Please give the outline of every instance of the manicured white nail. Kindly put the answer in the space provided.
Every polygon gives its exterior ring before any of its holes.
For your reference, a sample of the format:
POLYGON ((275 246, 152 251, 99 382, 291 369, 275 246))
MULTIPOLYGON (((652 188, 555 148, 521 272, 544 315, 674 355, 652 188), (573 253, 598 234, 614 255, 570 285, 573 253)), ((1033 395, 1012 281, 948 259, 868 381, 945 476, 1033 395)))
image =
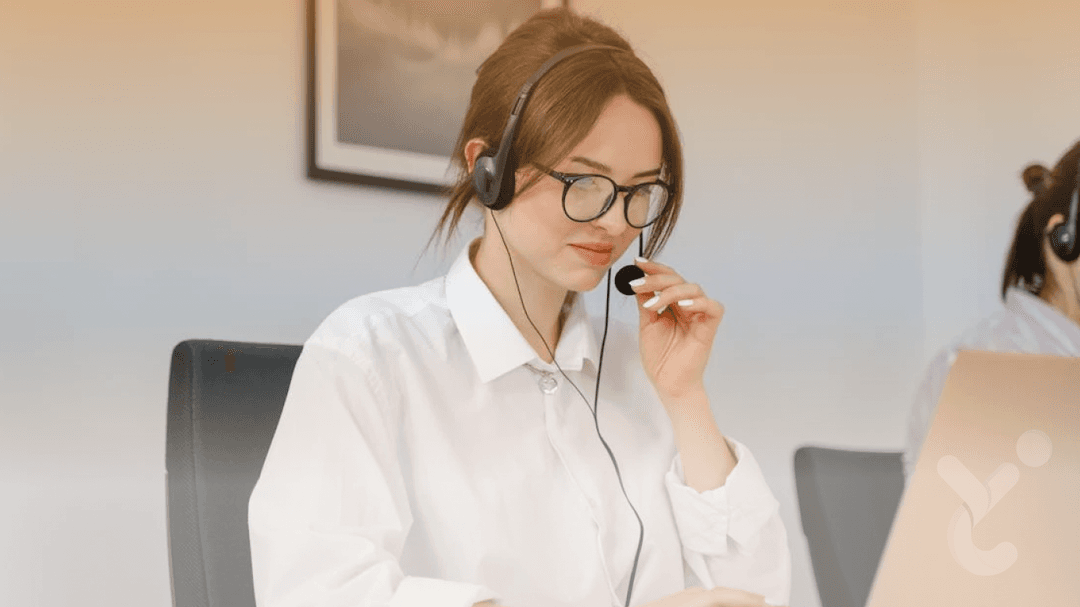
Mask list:
POLYGON ((694 301, 693 299, 684 299, 686 300, 682 300, 678 301, 678 305, 684 307, 690 306, 693 305, 694 301))
POLYGON ((667 305, 665 305, 665 306, 661 308, 656 312, 658 315, 663 314, 664 310, 665 312, 667 308, 667 305))
POLYGON ((628 283, 631 287, 635 287, 642 286, 646 282, 645 278, 640 278, 631 281, 628 283))
POLYGON ((639 256, 635 258, 635 261, 639 263, 648 263, 649 261, 648 259, 639 256))
POLYGON ((660 295, 655 295, 654 297, 642 304, 644 308, 649 308, 655 305, 660 299, 660 295))

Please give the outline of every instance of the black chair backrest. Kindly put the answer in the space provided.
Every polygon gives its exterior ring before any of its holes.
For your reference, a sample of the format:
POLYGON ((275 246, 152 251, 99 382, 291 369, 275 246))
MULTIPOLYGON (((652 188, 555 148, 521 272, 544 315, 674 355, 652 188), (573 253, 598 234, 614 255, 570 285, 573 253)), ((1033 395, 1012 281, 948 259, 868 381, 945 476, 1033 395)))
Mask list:
POLYGON ((173 351, 169 385, 166 456, 170 561, 174 601, 177 607, 255 607, 247 519, 247 502, 258 477, 280 415, 301 346, 196 340, 187 340, 177 345, 173 351))
POLYGON ((794 459, 796 486, 803 530, 807 538, 822 607, 864 607, 904 489, 902 454, 898 452, 866 452, 806 446, 796 450, 794 459))

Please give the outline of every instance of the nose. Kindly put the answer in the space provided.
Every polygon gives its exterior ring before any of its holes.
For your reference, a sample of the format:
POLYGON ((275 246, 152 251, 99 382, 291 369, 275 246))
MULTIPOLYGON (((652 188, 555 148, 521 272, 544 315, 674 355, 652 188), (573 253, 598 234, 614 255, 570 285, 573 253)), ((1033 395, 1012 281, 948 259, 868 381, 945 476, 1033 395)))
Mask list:
POLYGON ((616 195, 616 199, 603 215, 593 220, 592 223, 603 229, 610 234, 615 237, 622 235, 627 229, 635 229, 627 223, 624 213, 625 202, 623 198, 624 194, 620 192, 616 195))

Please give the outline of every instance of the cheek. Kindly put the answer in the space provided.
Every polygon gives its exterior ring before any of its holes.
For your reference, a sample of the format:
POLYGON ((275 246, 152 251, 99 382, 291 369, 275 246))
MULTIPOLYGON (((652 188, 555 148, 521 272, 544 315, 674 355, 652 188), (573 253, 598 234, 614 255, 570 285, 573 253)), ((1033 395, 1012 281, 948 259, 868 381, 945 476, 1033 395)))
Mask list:
POLYGON ((628 231, 623 237, 623 241, 619 250, 620 253, 624 253, 629 249, 633 249, 633 253, 636 257, 639 254, 635 243, 642 230, 634 229, 628 231))
MULTIPOLYGON (((560 193, 546 192, 539 192, 527 201, 527 205, 523 205, 526 217, 521 226, 524 230, 531 231, 533 237, 542 237, 546 240, 563 240, 569 235, 580 225, 568 219, 562 211, 560 193)), ((555 241, 550 245, 557 245, 555 241)))
POLYGON ((560 199, 545 192, 529 192, 526 196, 520 197, 513 202, 509 210, 513 215, 512 219, 515 235, 521 244, 528 243, 527 248, 537 253, 546 254, 556 251, 570 238, 577 225, 563 215, 560 199))

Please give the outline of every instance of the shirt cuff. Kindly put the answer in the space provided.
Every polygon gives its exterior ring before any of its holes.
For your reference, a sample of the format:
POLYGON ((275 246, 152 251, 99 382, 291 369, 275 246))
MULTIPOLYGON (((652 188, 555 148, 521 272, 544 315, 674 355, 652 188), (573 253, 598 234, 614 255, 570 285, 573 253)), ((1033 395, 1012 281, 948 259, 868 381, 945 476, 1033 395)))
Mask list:
POLYGON ((729 550, 728 537, 742 548, 753 548, 761 530, 779 508, 779 504, 766 483, 758 465, 749 450, 739 442, 728 439, 728 443, 736 457, 737 462, 722 486, 701 493, 686 485, 680 456, 676 455, 671 467, 664 478, 682 544, 685 549, 706 555, 724 556, 729 550))
POLYGON ((471 607, 474 603, 496 599, 495 593, 480 585, 429 578, 415 577, 405 577, 399 585, 387 607, 471 607))

